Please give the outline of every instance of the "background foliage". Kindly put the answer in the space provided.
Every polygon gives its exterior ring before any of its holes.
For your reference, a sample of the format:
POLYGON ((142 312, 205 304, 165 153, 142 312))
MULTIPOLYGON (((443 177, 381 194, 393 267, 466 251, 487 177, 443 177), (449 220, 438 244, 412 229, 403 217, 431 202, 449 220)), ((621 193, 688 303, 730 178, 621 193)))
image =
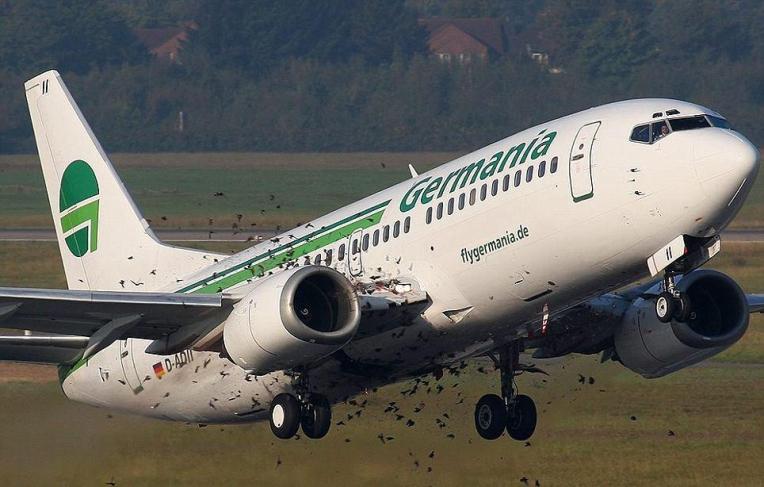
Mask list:
POLYGON ((486 144, 530 125, 597 104, 625 98, 664 96, 696 101, 719 111, 756 142, 764 142, 764 129, 756 122, 764 104, 764 3, 751 0, 639 0, 588 2, 532 0, 323 0, 258 1, 239 0, 0 0, 0 152, 32 152, 34 148, 22 87, 24 80, 46 69, 59 69, 108 151, 191 151, 464 150, 486 144), (427 55, 424 33, 416 18, 428 16, 495 17, 503 20, 508 37, 507 54, 486 64, 444 65, 427 55), (170 26, 193 18, 199 25, 184 48, 181 65, 164 65, 153 60, 131 34, 132 28, 170 26), (541 46, 561 73, 555 75, 530 60, 525 49, 528 42, 541 46), (178 131, 178 114, 182 110, 185 116, 184 132, 178 131))

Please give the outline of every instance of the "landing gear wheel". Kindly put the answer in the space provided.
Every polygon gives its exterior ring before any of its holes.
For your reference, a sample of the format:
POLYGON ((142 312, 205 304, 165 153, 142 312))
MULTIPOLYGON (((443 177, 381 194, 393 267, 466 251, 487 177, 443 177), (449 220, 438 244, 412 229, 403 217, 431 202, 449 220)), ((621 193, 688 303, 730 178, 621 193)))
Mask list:
POLYGON ((293 437, 299 429, 301 416, 300 412, 301 410, 298 400, 291 394, 284 393, 276 395, 271 403, 270 412, 270 427, 275 436, 281 439, 288 439, 293 437))
POLYGON ((478 402, 475 409, 475 424, 477 432, 482 438, 492 440, 499 438, 507 424, 507 410, 503 399, 497 395, 491 394, 486 394, 478 402))
POLYGON ((537 410, 534 402, 529 396, 523 395, 517 395, 509 406, 508 411, 507 424, 506 428, 510 437, 521 442, 528 439, 533 435, 537 422, 537 410))
POLYGON ((664 291, 659 294, 656 300, 655 307, 656 315, 659 321, 666 323, 670 322, 674 316, 676 306, 674 297, 671 293, 664 291))
POLYGON ((314 394, 308 403, 304 405, 300 422, 304 433, 308 438, 315 439, 323 438, 329 431, 331 423, 331 408, 327 399, 323 396, 314 394))
POLYGON ((676 320, 680 322, 686 322, 690 318, 692 311, 691 303, 689 298, 686 293, 681 293, 679 297, 676 301, 677 306, 674 312, 676 320))

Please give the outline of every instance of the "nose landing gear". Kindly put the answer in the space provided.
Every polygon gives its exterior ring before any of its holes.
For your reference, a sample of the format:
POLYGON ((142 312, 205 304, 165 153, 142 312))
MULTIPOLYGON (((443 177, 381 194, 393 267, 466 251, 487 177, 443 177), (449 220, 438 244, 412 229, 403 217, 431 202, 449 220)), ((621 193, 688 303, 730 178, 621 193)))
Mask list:
POLYGON ((655 309, 658 320, 664 323, 668 323, 674 319, 680 322, 684 322, 691 318, 692 313, 690 300, 686 293, 682 293, 675 285, 675 276, 672 272, 666 271, 664 275, 663 290, 656 298, 655 303, 655 309))
POLYGON ((475 409, 475 424, 478 434, 485 439, 493 440, 499 438, 505 429, 511 438, 521 441, 526 440, 532 436, 535 430, 537 422, 537 412, 534 402, 530 397, 516 393, 513 380, 518 367, 520 347, 516 341, 510 345, 507 350, 500 351, 498 361, 493 357, 501 376, 501 396, 490 394, 484 395, 478 402, 475 409))

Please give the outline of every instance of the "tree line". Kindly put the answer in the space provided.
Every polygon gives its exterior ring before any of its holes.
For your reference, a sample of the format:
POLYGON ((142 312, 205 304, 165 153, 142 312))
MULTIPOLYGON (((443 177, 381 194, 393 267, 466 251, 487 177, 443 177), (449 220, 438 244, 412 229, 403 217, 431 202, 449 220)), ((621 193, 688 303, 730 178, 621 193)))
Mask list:
POLYGON ((757 120, 764 104, 764 29, 764 4, 749 0, 718 2, 707 0, 604 0, 600 2, 500 0, 326 0, 319 2, 307 0, 190 0, 0 0, 0 152, 29 152, 35 150, 23 92, 23 81, 46 69, 58 69, 108 151, 327 151, 466 150, 484 145, 536 123, 595 105, 624 98, 666 96, 697 102, 720 111, 755 142, 764 141, 764 130, 757 120), (430 16, 493 17, 502 20, 507 36, 507 53, 486 63, 444 64, 428 55, 425 32, 416 19, 430 16), (132 33, 132 28, 168 26, 192 19, 199 25, 184 46, 180 64, 164 64, 152 59, 132 33), (541 66, 528 57, 525 42, 549 54, 550 66, 541 66))

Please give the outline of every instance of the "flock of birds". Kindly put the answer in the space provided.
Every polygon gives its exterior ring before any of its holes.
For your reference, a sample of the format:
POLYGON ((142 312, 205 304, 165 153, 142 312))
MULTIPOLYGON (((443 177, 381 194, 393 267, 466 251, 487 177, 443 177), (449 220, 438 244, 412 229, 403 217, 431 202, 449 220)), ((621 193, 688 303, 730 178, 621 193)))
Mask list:
MULTIPOLYGON (((436 413, 435 417, 426 419, 427 414, 421 414, 428 408, 425 401, 418 401, 408 414, 404 413, 402 404, 397 401, 388 401, 384 406, 382 414, 392 418, 393 422, 402 424, 405 428, 413 428, 418 425, 430 421, 432 426, 448 440, 454 440, 458 437, 450 426, 453 412, 443 411, 436 413)), ((406 388, 398 392, 406 401, 422 391, 426 395, 439 395, 446 390, 445 386, 432 379, 419 377, 411 380, 406 388)), ((353 410, 344 414, 339 420, 334 422, 334 427, 339 430, 362 417, 370 404, 368 399, 351 399, 346 402, 353 410)), ((423 456, 416 455, 412 450, 408 449, 407 456, 413 469, 429 474, 434 472, 437 449, 431 449, 423 456)), ((239 213, 235 215, 236 221, 230 225, 233 236, 243 232, 244 215, 239 213)), ((271 208, 261 208, 258 213, 263 216, 270 210, 281 209, 282 205, 277 202, 276 194, 269 194, 268 199, 271 208)), ((383 446, 396 442, 396 437, 391 433, 379 432, 375 438, 383 446)), ((596 381, 594 377, 578 374, 577 382, 582 385, 594 385, 596 381)), ((447 369, 454 376, 458 377, 467 366, 463 361, 460 365, 447 369)), ((456 406, 462 406, 465 401, 461 391, 456 391, 456 406)), ((524 475, 516 480, 519 484, 531 486, 531 479, 524 475)), ((461 411, 458 416, 460 423, 472 420, 471 416, 461 411)), ((284 463, 280 455, 276 457, 275 468, 280 468, 284 463)), ((224 192, 218 191, 211 194, 215 198, 226 197, 224 192)), ((482 374, 491 373, 480 365, 476 370, 482 374)), ((533 479, 533 486, 538 487, 542 485, 540 479, 533 479)), ((117 486, 113 477, 104 485, 117 486)), ((342 441, 347 444, 353 442, 349 436, 345 436, 342 441)), ((208 218, 208 224, 211 228, 215 223, 214 218, 208 218)), ((261 238, 249 235, 247 241, 259 240, 261 238)), ((676 433, 669 429, 666 436, 675 437, 676 433)), ((455 389, 459 387, 459 382, 455 382, 448 388, 455 389)), ((211 239, 216 230, 210 229, 207 236, 211 239)), ((533 447, 530 441, 525 441, 524 448, 533 447)), ((633 422, 638 420, 634 414, 628 418, 633 422)), ((161 216, 161 221, 168 222, 168 216, 161 216)), ((272 237, 272 242, 279 243, 279 237, 272 237)), ((299 441, 302 435, 297 434, 293 439, 299 441)), ((281 225, 276 225, 276 232, 281 231, 281 225)), ((249 223, 251 228, 257 227, 257 223, 249 223)), ((472 440, 468 439, 467 443, 472 445, 472 440)), ((386 168, 385 164, 381 163, 382 169, 386 168)), ((201 423, 198 427, 206 427, 201 423)), ((551 405, 550 400, 545 405, 551 405)), ((210 407, 215 407, 211 401, 210 407)), ((113 417, 110 413, 107 418, 113 417)))

